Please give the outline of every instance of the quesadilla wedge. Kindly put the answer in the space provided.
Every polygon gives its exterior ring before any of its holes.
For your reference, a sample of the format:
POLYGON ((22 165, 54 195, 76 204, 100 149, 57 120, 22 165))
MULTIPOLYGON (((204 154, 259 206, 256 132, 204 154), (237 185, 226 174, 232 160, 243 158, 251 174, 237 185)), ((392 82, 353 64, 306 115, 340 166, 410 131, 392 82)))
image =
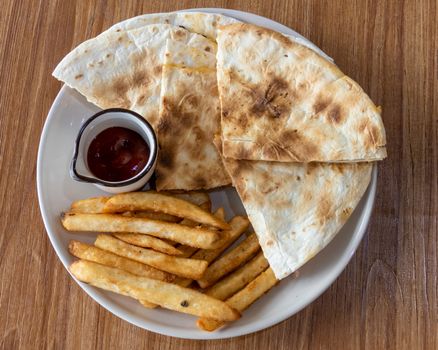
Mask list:
POLYGON ((146 25, 162 23, 163 24, 169 24, 175 26, 179 26, 184 28, 191 32, 203 35, 211 39, 215 39, 217 35, 217 31, 218 27, 234 23, 240 22, 230 17, 214 13, 190 12, 172 12, 168 13, 161 13, 145 14, 128 19, 115 24, 106 31, 123 31, 135 29, 146 25))
MULTIPOLYGON (((240 23, 240 21, 231 17, 216 13, 194 12, 172 12, 168 13, 159 13, 145 14, 125 20, 115 24, 106 31, 122 31, 135 29, 145 25, 160 23, 169 24, 176 26, 180 26, 191 32, 203 35, 211 39, 215 40, 217 36, 218 28, 227 25, 235 23, 240 23)), ((320 50, 317 46, 300 36, 294 35, 287 35, 293 40, 303 45, 308 47, 327 59, 333 61, 330 57, 320 50)))
POLYGON ((213 143, 214 135, 220 132, 220 110, 216 74, 216 58, 214 54, 169 40, 167 44, 162 77, 160 116, 156 130, 161 150, 156 169, 156 182, 157 190, 168 190, 177 189, 188 190, 207 189, 223 186, 231 183, 230 178, 224 168, 219 154, 213 143))
POLYGON ((278 279, 284 278, 298 269, 318 253, 332 240, 348 219, 366 190, 371 178, 372 163, 335 164, 321 163, 312 163, 308 164, 224 159, 224 163, 239 194, 266 258, 278 279))
POLYGON ((209 52, 215 53, 216 47, 215 43, 201 35, 192 33, 182 28, 164 24, 154 24, 127 31, 110 31, 102 34, 81 44, 68 54, 58 65, 53 73, 54 77, 80 92, 92 103, 104 109, 116 107, 129 109, 135 111, 147 119, 154 127, 158 119, 162 68, 166 43, 168 39, 209 52))
POLYGON ((386 157, 386 137, 379 110, 355 81, 343 74, 333 63, 326 60, 308 48, 277 32, 248 24, 238 23, 219 28, 217 39, 218 45, 218 83, 222 109, 222 133, 223 153, 226 158, 291 162, 354 162, 378 160, 386 157))

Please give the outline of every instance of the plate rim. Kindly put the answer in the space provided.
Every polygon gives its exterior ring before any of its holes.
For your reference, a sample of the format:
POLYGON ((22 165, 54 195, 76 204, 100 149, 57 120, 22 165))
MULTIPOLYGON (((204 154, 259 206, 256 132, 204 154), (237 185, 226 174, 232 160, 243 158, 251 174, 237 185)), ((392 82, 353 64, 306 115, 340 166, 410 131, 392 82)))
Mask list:
MULTIPOLYGON (((93 300, 117 317, 136 326, 149 331, 168 336, 185 339, 207 340, 231 338, 253 333, 269 328, 293 316, 309 305, 326 291, 342 273, 355 253, 365 234, 372 213, 376 195, 377 181, 377 165, 373 165, 371 180, 367 190, 368 196, 362 214, 362 219, 355 228, 357 239, 352 243, 351 254, 344 255, 340 262, 340 266, 335 272, 324 287, 307 301, 297 308, 292 308, 285 314, 279 317, 273 318, 247 326, 245 330, 240 327, 232 329, 228 328, 229 332, 204 332, 200 333, 183 329, 176 331, 173 326, 164 326, 148 322, 147 326, 124 314, 123 310, 113 305, 111 301, 95 292, 94 287, 79 281, 70 273, 67 260, 63 256, 58 245, 56 234, 50 230, 49 218, 43 202, 42 183, 42 167, 43 149, 48 137, 49 127, 56 115, 54 111, 58 108, 63 99, 68 87, 63 85, 55 98, 47 115, 41 135, 38 149, 36 179, 38 199, 39 206, 45 229, 50 242, 57 256, 73 279, 93 300)), ((230 9, 214 8, 193 8, 173 12, 194 12, 217 13, 246 21, 250 23, 262 22, 269 28, 277 27, 283 34, 295 35, 306 41, 323 53, 318 47, 292 29, 280 23, 268 18, 248 12, 230 9)))

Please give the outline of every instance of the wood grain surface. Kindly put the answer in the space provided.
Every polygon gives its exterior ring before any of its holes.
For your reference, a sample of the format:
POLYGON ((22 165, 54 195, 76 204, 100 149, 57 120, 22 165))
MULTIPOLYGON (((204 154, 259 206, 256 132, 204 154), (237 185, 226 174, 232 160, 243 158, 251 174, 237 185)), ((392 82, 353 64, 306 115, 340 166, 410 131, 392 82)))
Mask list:
POLYGON ((2 0, 0 14, 0 337, 0 349, 137 349, 398 349, 438 349, 437 219, 438 215, 437 170, 438 68, 438 6, 436 0, 276 1, 250 0, 226 1, 156 1, 2 0), (117 21, 140 14, 196 7, 224 7, 253 12, 276 20, 300 32, 333 57, 342 70, 360 83, 376 103, 383 106, 383 117, 388 139, 388 158, 379 165, 378 193, 373 216, 365 238, 346 269, 332 286, 315 302, 293 317, 273 327, 254 334, 222 341, 189 341, 158 335, 141 329, 119 319, 98 305, 75 284, 59 261, 47 237, 39 211, 36 189, 36 162, 39 138, 48 111, 61 86, 50 74, 62 57, 83 40, 93 37, 117 21))

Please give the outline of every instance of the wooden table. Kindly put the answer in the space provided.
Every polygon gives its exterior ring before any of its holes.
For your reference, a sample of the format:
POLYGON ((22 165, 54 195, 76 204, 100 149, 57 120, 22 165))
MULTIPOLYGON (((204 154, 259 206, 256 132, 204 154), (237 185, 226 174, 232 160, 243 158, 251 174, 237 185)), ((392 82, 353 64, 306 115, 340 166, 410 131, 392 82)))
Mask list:
POLYGON ((246 0, 236 1, 178 1, 174 7, 171 1, 26 1, 2 0, 0 15, 0 329, 0 349, 52 348, 57 349, 99 348, 190 349, 422 349, 438 349, 437 219, 438 203, 437 183, 438 55, 438 6, 436 0, 424 1, 279 1, 246 0), (360 83, 376 103, 382 105, 388 141, 388 158, 379 165, 378 193, 373 216, 365 238, 349 265, 333 285, 316 301, 298 314, 270 329, 231 340, 202 342, 177 339, 148 332, 120 320, 98 305, 75 284, 61 264, 49 242, 40 216, 36 191, 36 161, 39 137, 48 111, 61 86, 50 74, 61 58, 80 42, 96 35, 117 21, 140 14, 206 6, 232 8, 256 13, 274 19, 300 32, 333 57, 341 69, 360 83))

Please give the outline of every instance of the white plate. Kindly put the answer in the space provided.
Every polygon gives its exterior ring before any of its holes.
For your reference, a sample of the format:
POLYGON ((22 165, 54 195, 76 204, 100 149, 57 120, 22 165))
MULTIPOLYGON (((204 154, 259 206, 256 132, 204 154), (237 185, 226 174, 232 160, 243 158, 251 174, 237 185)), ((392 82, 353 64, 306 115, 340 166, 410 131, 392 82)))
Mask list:
MULTIPOLYGON (((296 313, 309 304, 331 285, 345 267, 356 250, 364 234, 371 213, 376 191, 376 168, 374 168, 370 186, 351 217, 331 244, 301 269, 299 279, 286 279, 246 311, 241 319, 218 331, 209 334, 196 329, 194 317, 177 313, 162 309, 145 309, 135 300, 98 289, 83 283, 76 281, 95 301, 117 316, 144 329, 171 336, 195 339, 215 339, 239 336, 266 328, 284 320, 296 313)), ((82 123, 99 109, 89 103, 76 91, 64 86, 59 93, 50 110, 41 136, 37 164, 37 182, 39 202, 44 223, 51 242, 58 256, 66 268, 75 260, 67 251, 69 239, 79 239, 92 244, 94 235, 90 234, 72 234, 65 231, 60 223, 59 216, 62 211, 67 209, 74 200, 103 194, 92 185, 76 182, 69 177, 68 168, 73 150, 74 140, 82 123)), ((215 9, 198 9, 202 11, 222 13, 250 23, 261 25, 294 36, 300 36, 288 28, 271 20, 252 14, 233 10, 215 9)), ((240 201, 232 189, 224 191, 212 193, 214 207, 225 206, 228 217, 243 210, 240 201)))

